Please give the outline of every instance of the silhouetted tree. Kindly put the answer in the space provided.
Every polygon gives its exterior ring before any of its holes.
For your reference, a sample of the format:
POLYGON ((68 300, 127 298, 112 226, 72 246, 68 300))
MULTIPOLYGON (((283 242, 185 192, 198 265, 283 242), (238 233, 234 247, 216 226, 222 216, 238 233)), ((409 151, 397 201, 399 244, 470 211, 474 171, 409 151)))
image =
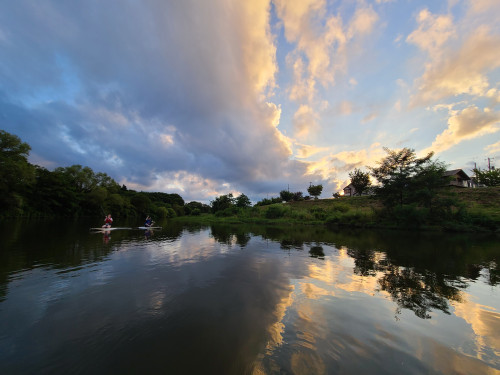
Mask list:
POLYGON ((415 202, 422 199, 428 202, 431 200, 436 188, 442 185, 442 174, 445 168, 443 163, 432 161, 433 152, 428 153, 424 158, 417 158, 414 149, 404 148, 396 151, 384 148, 388 155, 379 162, 379 167, 370 167, 372 176, 375 177, 380 184, 376 189, 376 193, 384 202, 389 207, 415 202), (425 192, 416 192, 422 188, 425 192), (421 197, 428 195, 425 199, 421 197))
POLYGON ((319 184, 320 185, 312 185, 308 187, 308 193, 316 199, 321 195, 323 189, 323 185, 319 184))
POLYGON ((351 173, 350 171, 349 176, 351 180, 351 185, 353 186, 356 195, 360 196, 369 188, 371 184, 370 180, 370 176, 368 172, 364 172, 359 169, 355 168, 351 173))

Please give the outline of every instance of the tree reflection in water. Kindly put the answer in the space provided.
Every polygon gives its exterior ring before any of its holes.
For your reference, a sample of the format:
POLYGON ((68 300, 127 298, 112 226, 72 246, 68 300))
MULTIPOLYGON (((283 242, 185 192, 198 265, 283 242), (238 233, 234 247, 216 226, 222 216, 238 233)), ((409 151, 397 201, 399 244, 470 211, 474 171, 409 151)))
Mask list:
MULTIPOLYGON (((490 285, 494 286, 500 283, 500 272, 498 260, 498 236, 444 235, 440 233, 406 233, 400 232, 331 230, 322 226, 287 226, 239 225, 210 225, 211 235, 217 242, 228 245, 236 244, 244 249, 255 235, 279 243, 283 251, 307 251, 310 257, 322 260, 328 258, 329 254, 325 254, 324 245, 331 246, 337 249, 347 249, 347 255, 353 259, 355 274, 365 278, 375 277, 380 291, 387 292, 398 308, 411 310, 421 319, 429 319, 434 309, 450 314, 450 302, 462 302, 464 291, 472 281, 481 278, 490 285)), ((54 236, 58 241, 41 249, 38 245, 39 240, 58 228, 51 222, 31 222, 23 224, 30 237, 17 236, 17 225, 2 233, 8 250, 0 253, 0 301, 5 298, 9 275, 17 270, 34 268, 39 264, 47 264, 57 268, 74 267, 103 259, 118 248, 121 240, 130 242, 134 232, 115 233, 109 247, 98 246, 94 243, 95 237, 81 230, 82 226, 90 227, 93 223, 76 222, 54 236), (26 249, 35 250, 30 253, 26 249)), ((188 226, 169 222, 163 224, 163 229, 154 236, 153 241, 175 240, 181 236, 183 231, 195 233, 208 227, 198 225, 188 226)))
POLYGON ((314 258, 324 259, 325 257, 324 250, 322 246, 312 246, 309 251, 310 256, 314 258))
POLYGON ((391 265, 388 266, 383 275, 378 281, 382 291, 387 291, 400 308, 410 309, 419 317, 423 319, 427 319, 431 318, 430 313, 433 309, 440 310, 449 315, 449 301, 461 302, 461 291, 456 287, 448 285, 448 281, 443 278, 431 273, 422 274, 410 269, 391 265))
POLYGON ((419 317, 423 319, 428 319, 431 317, 429 313, 434 309, 443 311, 444 313, 449 314, 449 301, 462 302, 461 289, 467 288, 467 284, 457 279, 449 279, 440 274, 425 270, 418 271, 411 267, 402 267, 393 263, 385 257, 380 258, 379 252, 363 250, 348 249, 347 253, 354 259, 355 266, 353 272, 358 275, 366 277, 375 277, 381 274, 378 281, 381 290, 389 293, 393 301, 397 303, 398 307, 398 313, 402 309, 410 309, 419 317))
POLYGON ((231 245, 234 243, 239 245, 242 249, 247 245, 251 238, 251 234, 243 227, 239 226, 217 225, 213 225, 210 227, 211 231, 211 236, 218 242, 222 244, 231 245))
POLYGON ((321 259, 326 257, 322 244, 332 245, 338 249, 346 247, 348 255, 354 260, 354 274, 364 277, 376 277, 381 291, 387 292, 392 300, 397 304, 397 315, 404 309, 412 310, 418 318, 430 319, 432 310, 438 310, 450 315, 450 303, 463 301, 463 292, 468 286, 468 281, 484 277, 491 286, 500 283, 500 271, 496 262, 497 246, 496 238, 460 235, 422 234, 395 232, 361 231, 363 232, 333 231, 323 227, 306 227, 250 226, 240 225, 236 226, 212 227, 213 237, 222 243, 227 243, 234 234, 239 239, 249 232, 280 243, 281 249, 289 252, 293 250, 309 252, 310 257, 321 259))

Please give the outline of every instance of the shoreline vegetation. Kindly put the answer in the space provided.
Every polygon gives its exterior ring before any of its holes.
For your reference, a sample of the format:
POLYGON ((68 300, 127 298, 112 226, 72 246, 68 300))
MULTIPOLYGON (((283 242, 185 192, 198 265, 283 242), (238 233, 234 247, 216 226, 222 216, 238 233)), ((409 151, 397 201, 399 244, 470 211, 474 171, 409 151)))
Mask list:
POLYGON ((216 197, 209 205, 194 201, 186 203, 180 195, 160 192, 137 192, 120 185, 105 173, 95 173, 91 168, 78 165, 56 168, 52 171, 28 162, 30 147, 16 136, 0 129, 0 219, 25 217, 34 218, 103 217, 111 213, 115 219, 152 217, 157 221, 166 219, 203 224, 220 223, 242 223, 298 225, 328 225, 346 228, 381 228, 467 232, 500 232, 500 170, 483 171, 475 170, 476 176, 483 187, 471 188, 447 186, 449 182, 443 178, 447 166, 442 162, 432 160, 433 152, 419 159, 413 149, 392 150, 384 148, 388 155, 379 162, 377 167, 367 167, 370 173, 357 169, 350 173, 351 184, 358 196, 345 197, 336 192, 330 199, 318 199, 322 192, 323 185, 310 185, 307 189, 309 196, 303 196, 302 192, 281 191, 278 197, 262 200, 253 205, 245 193, 233 198, 232 193, 216 197), (378 185, 372 186, 370 177, 376 178, 378 185))
POLYGON ((500 233, 500 187, 467 188, 445 187, 438 192, 438 196, 448 203, 445 209, 438 212, 414 205, 405 205, 396 207, 388 211, 376 196, 363 196, 297 201, 298 202, 275 203, 270 205, 239 209, 235 207, 218 212, 178 217, 173 220, 180 222, 206 224, 225 223, 229 224, 250 223, 272 225, 326 225, 341 228, 402 229, 459 232, 495 232, 500 233))

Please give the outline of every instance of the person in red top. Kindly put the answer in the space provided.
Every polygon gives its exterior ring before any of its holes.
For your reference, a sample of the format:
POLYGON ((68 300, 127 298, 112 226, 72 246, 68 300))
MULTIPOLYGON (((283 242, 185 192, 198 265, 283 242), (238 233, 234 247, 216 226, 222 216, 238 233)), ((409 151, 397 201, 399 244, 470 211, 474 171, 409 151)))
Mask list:
POLYGON ((108 214, 105 218, 104 220, 105 224, 101 227, 106 228, 110 228, 112 224, 113 220, 111 216, 111 214, 108 214))

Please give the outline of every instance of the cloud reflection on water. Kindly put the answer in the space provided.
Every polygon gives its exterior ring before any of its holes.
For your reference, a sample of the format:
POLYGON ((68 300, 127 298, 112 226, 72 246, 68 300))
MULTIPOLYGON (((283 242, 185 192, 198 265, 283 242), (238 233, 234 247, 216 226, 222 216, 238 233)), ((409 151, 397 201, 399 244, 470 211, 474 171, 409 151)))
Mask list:
MULTIPOLYGON (((84 358, 75 359, 67 354, 78 350, 101 356, 112 346, 117 368, 126 369, 131 363, 140 364, 140 354, 151 358, 151 368, 162 365, 162 360, 168 357, 171 368, 196 370, 223 366, 227 373, 252 372, 256 374, 283 372, 294 373, 384 373, 473 372, 492 373, 499 369, 499 316, 498 287, 488 275, 496 272, 490 260, 495 248, 487 242, 472 246, 463 240, 459 251, 468 257, 457 257, 453 246, 437 241, 422 241, 417 249, 398 246, 395 250, 375 234, 351 235, 314 228, 294 228, 286 230, 255 226, 251 230, 227 227, 159 233, 147 240, 140 234, 116 234, 110 244, 103 244, 100 238, 87 236, 81 247, 81 260, 73 252, 69 262, 58 252, 37 250, 25 255, 49 266, 21 272, 27 266, 21 262, 4 262, 17 270, 11 271, 5 301, 0 302, 0 326, 7 333, 0 341, 1 348, 17 348, 19 356, 36 349, 37 356, 28 357, 27 362, 35 363, 44 357, 89 370, 97 368, 84 358), (197 363, 185 363, 194 350, 204 359, 197 363), (49 337, 53 340, 45 346, 33 346, 49 337), (94 262, 88 263, 89 253, 95 250, 94 262), (14 320, 17 326, 8 327, 6 322, 14 320)), ((19 252, 7 252, 7 258, 18 259, 19 252)))

